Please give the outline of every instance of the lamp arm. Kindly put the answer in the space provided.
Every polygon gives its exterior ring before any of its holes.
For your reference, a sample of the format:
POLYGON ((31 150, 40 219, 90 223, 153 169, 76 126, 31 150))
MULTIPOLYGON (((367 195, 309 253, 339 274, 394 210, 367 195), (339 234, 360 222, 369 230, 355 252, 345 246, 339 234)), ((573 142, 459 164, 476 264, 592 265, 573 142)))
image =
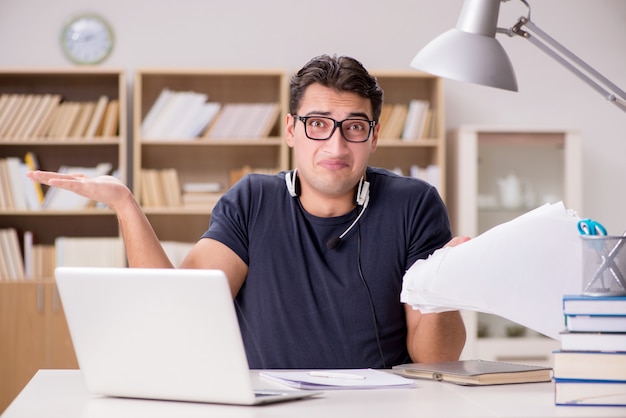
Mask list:
POLYGON ((498 28, 497 32, 501 33, 505 33, 511 36, 522 36, 562 65, 599 93, 626 112, 626 93, 612 82, 605 77, 538 27, 531 21, 529 17, 521 17, 516 25, 508 30, 498 28), (532 32, 534 36, 521 28, 525 27, 532 32), (596 79, 591 78, 588 74, 596 79))

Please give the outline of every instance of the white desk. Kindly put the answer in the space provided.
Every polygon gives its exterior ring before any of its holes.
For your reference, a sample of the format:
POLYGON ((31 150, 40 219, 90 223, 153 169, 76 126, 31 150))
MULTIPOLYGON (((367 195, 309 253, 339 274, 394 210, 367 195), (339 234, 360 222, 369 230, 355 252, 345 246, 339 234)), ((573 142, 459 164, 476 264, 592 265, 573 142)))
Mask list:
MULTIPOLYGON (((372 390, 326 391, 321 397, 256 407, 110 398, 91 395, 86 389, 79 370, 40 370, 7 409, 1 418, 79 418, 99 418, 218 417, 222 418, 285 417, 361 418, 374 417, 412 418, 423 417, 626 417, 626 408, 606 407, 569 407, 553 405, 553 383, 542 383, 480 387, 465 387, 447 383, 419 380, 417 388, 372 390)), ((262 381, 263 387, 277 387, 271 383, 262 381)), ((257 380, 256 372, 252 372, 257 380)))

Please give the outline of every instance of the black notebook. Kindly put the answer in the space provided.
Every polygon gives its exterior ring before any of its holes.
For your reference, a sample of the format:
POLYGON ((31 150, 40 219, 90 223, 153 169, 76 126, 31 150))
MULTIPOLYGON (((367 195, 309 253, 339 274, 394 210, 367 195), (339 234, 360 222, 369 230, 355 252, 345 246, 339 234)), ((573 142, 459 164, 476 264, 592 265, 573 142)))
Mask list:
POLYGON ((456 361, 433 363, 413 363, 394 366, 393 371, 406 377, 430 379, 464 385, 489 385, 525 383, 552 381, 552 368, 549 367, 481 360, 462 360, 456 361))

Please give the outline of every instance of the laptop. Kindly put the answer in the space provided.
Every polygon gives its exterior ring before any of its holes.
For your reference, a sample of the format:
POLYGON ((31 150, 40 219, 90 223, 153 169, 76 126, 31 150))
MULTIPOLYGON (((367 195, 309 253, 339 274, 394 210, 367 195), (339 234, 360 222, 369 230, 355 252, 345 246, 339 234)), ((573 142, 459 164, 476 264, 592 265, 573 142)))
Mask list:
POLYGON ((87 389, 92 393, 117 397, 253 405, 311 397, 320 392, 296 390, 254 390, 248 364, 229 286, 225 274, 219 270, 66 267, 56 267, 55 276, 77 358, 87 389))

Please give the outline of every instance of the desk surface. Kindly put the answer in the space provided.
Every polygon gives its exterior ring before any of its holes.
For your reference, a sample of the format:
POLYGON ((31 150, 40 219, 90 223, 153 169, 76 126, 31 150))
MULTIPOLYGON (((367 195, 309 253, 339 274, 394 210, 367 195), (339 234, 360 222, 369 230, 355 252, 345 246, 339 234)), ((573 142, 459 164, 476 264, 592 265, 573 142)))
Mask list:
MULTIPOLYGON (((417 388, 368 390, 353 390, 327 391, 321 397, 256 407, 110 398, 92 395, 86 390, 79 370, 40 370, 2 415, 2 418, 34 417, 43 418, 59 417, 66 418, 114 418, 203 417, 237 418, 272 417, 392 417, 396 418, 411 417, 557 417, 626 417, 626 408, 606 407, 574 407, 553 405, 553 383, 541 383, 479 387, 465 387, 447 383, 424 380, 417 380, 417 388)), ((253 376, 259 387, 277 387, 276 384, 259 380, 257 372, 252 371, 253 376)))

